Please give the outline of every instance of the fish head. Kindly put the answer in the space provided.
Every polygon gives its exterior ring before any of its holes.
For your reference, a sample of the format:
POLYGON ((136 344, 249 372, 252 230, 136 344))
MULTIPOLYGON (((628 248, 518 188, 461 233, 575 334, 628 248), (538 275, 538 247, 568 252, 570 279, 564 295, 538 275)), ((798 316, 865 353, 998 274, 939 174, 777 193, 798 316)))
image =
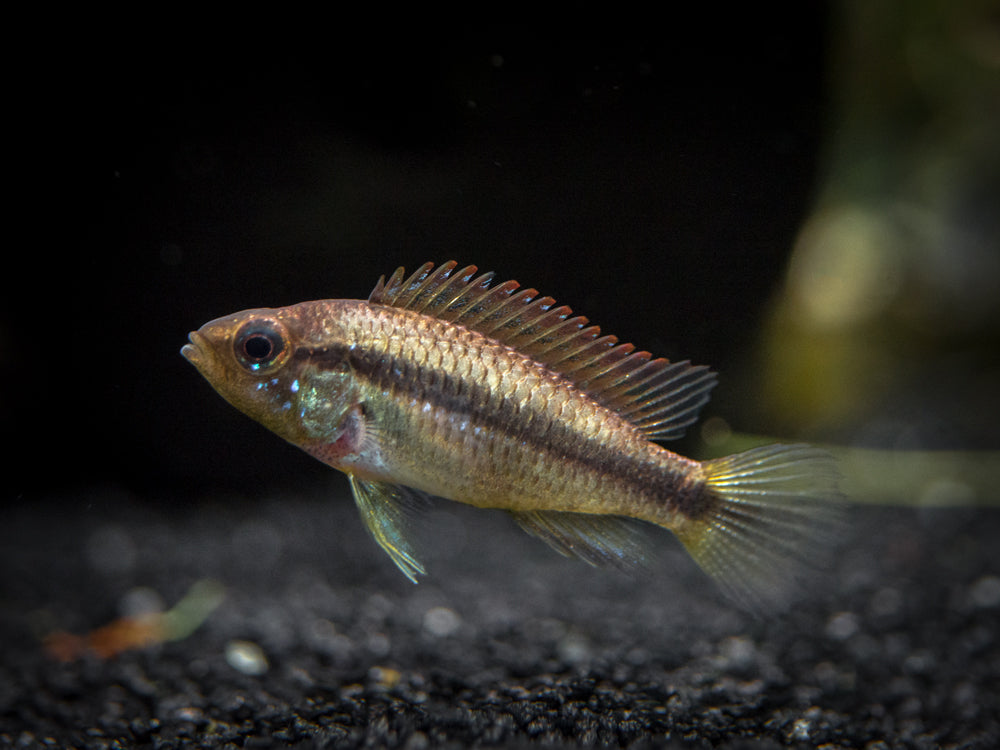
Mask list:
POLYGON ((278 309, 263 308, 247 310, 211 321, 189 334, 189 341, 180 352, 226 401, 286 440, 301 447, 335 441, 343 431, 346 416, 358 402, 358 387, 346 363, 329 354, 331 337, 335 340, 337 332, 329 316, 319 324, 315 312, 300 305, 278 309), (314 355, 317 350, 325 353, 319 366, 314 355))

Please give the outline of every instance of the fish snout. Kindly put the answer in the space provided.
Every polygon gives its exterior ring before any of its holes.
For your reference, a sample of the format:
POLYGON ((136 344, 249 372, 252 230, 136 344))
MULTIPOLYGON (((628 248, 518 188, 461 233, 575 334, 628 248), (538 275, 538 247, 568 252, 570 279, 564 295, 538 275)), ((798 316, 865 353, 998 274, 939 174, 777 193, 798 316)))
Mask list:
POLYGON ((207 353, 207 343, 203 335, 196 331, 191 331, 188 336, 189 343, 185 344, 180 351, 181 355, 192 364, 199 368, 205 361, 207 353))

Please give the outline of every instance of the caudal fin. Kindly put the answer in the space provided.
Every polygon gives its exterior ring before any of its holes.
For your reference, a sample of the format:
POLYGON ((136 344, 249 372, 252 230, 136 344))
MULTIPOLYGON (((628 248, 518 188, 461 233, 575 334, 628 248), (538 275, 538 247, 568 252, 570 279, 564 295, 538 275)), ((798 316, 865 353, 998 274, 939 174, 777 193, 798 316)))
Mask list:
POLYGON ((711 575, 729 595, 748 608, 757 610, 782 604, 806 572, 825 564, 841 518, 840 494, 837 487, 839 474, 832 456, 817 448, 806 445, 771 445, 703 463, 706 485, 720 500, 711 516, 686 524, 676 532, 687 550, 703 569, 711 575))

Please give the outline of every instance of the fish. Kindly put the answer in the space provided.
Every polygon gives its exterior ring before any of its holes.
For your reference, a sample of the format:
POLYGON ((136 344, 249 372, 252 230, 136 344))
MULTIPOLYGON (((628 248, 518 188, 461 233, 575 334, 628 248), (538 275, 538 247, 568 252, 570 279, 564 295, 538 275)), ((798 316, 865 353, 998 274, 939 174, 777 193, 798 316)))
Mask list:
POLYGON ((648 564, 651 543, 647 529, 659 526, 672 532, 695 561, 733 599, 753 610, 783 602, 825 545, 838 517, 838 470, 829 453, 808 444, 774 444, 703 462, 669 451, 660 442, 680 437, 696 420, 718 378, 707 366, 659 358, 609 335, 570 308, 513 280, 494 283, 495 274, 449 261, 439 265, 428 261, 408 276, 403 267, 380 279, 367 299, 327 299, 274 308, 254 308, 212 320, 192 333, 180 352, 227 402, 305 452, 346 475, 366 529, 405 576, 415 583, 426 572, 412 543, 410 521, 429 496, 509 513, 523 529, 562 553, 595 564, 632 571, 648 564))

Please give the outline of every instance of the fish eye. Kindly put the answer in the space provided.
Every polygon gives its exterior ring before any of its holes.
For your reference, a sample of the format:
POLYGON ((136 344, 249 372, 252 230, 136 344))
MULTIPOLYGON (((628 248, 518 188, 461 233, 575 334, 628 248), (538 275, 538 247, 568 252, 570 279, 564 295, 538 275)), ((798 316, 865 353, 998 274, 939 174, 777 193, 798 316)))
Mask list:
POLYGON ((268 360, 274 350, 274 343, 271 337, 262 333, 256 333, 247 337, 243 343, 243 352, 248 359, 263 362, 268 360))
POLYGON ((282 355, 285 351, 285 341, 282 331, 275 322, 266 321, 250 321, 239 330, 234 340, 234 347, 237 360, 246 368, 255 371, 271 367, 282 359, 282 355))

